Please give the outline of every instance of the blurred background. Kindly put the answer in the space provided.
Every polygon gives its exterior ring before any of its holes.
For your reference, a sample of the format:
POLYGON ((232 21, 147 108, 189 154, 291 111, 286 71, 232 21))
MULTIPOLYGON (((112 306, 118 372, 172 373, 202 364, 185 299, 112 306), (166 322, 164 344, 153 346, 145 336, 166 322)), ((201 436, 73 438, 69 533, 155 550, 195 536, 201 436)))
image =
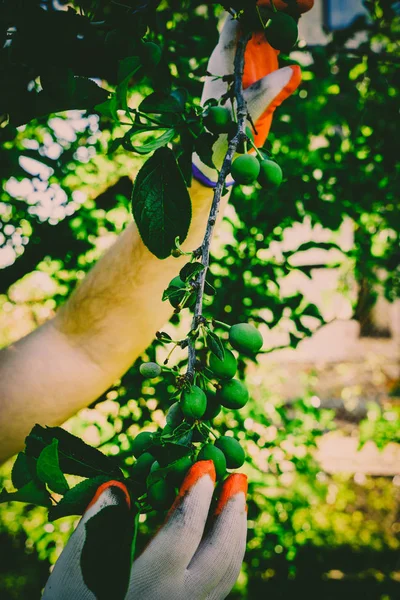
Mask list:
MULTIPOLYGON (((255 319, 264 335, 265 346, 256 363, 240 364, 252 391, 251 399, 240 415, 227 410, 214 421, 218 430, 232 430, 246 448, 248 459, 244 468, 250 479, 248 549, 240 578, 229 599, 270 597, 288 600, 293 597, 392 600, 400 598, 400 266, 397 137, 399 61, 399 1, 316 0, 313 10, 300 18, 298 47, 280 63, 302 65, 304 83, 276 113, 269 138, 270 150, 283 169, 285 180, 278 193, 247 187, 234 188, 224 223, 214 243, 211 281, 218 293, 206 301, 214 318, 230 323, 255 319)), ((48 320, 130 220, 131 185, 145 158, 111 145, 124 131, 121 125, 93 110, 56 111, 12 130, 5 122, 0 130, 0 346, 6 346, 48 320)), ((18 503, 0 504, 0 597, 5 600, 38 598, 49 572, 78 520, 69 516, 49 524, 45 509, 18 503)), ((127 374, 91 406, 65 424, 66 429, 95 446, 131 465, 130 440, 143 428, 154 430, 164 425, 172 381, 168 375, 153 382, 144 381, 134 364, 127 374)), ((190 1, 160 3, 152 39, 161 45, 175 85, 186 86, 194 103, 198 104, 208 56, 215 45, 222 7, 190 1)), ((141 545, 158 524, 156 515, 141 516, 141 545)), ((52 16, 82 3, 38 2, 52 16)), ((130 105, 135 106, 153 83, 132 84, 130 105)), ((187 330, 187 318, 175 315, 164 331, 187 330)), ((164 360, 165 348, 155 342, 144 358, 164 360)), ((12 460, 1 468, 0 480, 9 490, 12 460)), ((47 51, 57 53, 55 25, 51 21, 47 51)), ((104 77, 93 79, 112 91, 113 82, 104 77)), ((117 30, 120 41, 130 32, 117 30)), ((4 79, 6 70, 0 62, 0 76, 4 79)), ((30 89, 42 84, 35 78, 30 89)), ((184 357, 176 353, 175 364, 184 357)))

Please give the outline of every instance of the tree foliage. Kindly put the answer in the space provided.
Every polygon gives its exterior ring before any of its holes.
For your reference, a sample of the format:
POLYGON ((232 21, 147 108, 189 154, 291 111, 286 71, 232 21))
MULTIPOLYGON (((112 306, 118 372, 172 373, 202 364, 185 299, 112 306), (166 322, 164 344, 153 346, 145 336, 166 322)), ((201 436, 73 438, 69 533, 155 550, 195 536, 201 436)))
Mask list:
MULTIPOLYGON (((129 220, 132 179, 151 154, 147 167, 171 147, 175 154, 174 164, 183 185, 181 203, 186 203, 184 183, 190 185, 193 148, 208 162, 213 138, 199 129, 199 98, 209 56, 216 42, 219 5, 188 0, 181 2, 130 0, 118 3, 103 0, 62 3, 4 0, 0 4, 0 65, 1 97, 0 162, 2 185, 0 201, 2 274, 0 288, 4 301, 16 303, 13 291, 26 274, 42 272, 56 285, 47 300, 54 310, 65 301, 77 282, 98 258, 97 239, 104 234, 118 234, 129 220)), ((334 236, 348 218, 354 226, 354 244, 346 253, 359 280, 375 295, 382 289, 391 302, 400 295, 399 252, 400 210, 396 201, 397 173, 398 50, 394 39, 399 26, 391 3, 380 0, 368 1, 369 19, 359 19, 348 29, 335 33, 326 47, 299 47, 291 57, 281 56, 281 64, 303 64, 303 83, 299 93, 285 102, 274 121, 267 149, 282 167, 285 179, 278 193, 255 186, 235 187, 231 197, 232 208, 224 225, 233 237, 216 250, 208 280, 207 304, 215 320, 214 348, 218 357, 220 339, 227 340, 226 331, 217 322, 246 322, 251 317, 270 330, 285 329, 287 344, 294 347, 324 321, 317 307, 299 294, 284 298, 280 289, 286 277, 296 273, 312 279, 313 267, 295 261, 295 255, 315 247, 345 257, 334 236), (312 241, 289 251, 273 253, 274 243, 282 241, 290 228, 306 220, 334 232, 326 245, 312 241), (355 47, 348 44, 356 35, 362 41, 355 47)), ((311 542, 333 544, 332 532, 312 520, 313 506, 322 505, 330 482, 317 480, 319 469, 312 456, 318 436, 331 427, 331 414, 314 409, 308 397, 288 407, 264 393, 253 398, 241 415, 227 410, 216 419, 221 431, 233 430, 245 446, 253 475, 249 499, 250 543, 244 572, 252 571, 252 589, 263 582, 271 558, 293 574, 296 555, 311 542)), ((98 401, 106 418, 98 427, 98 446, 113 457, 113 468, 132 471, 131 439, 142 427, 156 428, 171 403, 172 375, 144 382, 137 364, 98 401)), ((13 470, 13 484, 26 501, 48 504, 44 484, 54 491, 65 490, 64 500, 53 511, 52 519, 80 511, 92 484, 81 483, 82 498, 68 490, 61 471, 91 477, 97 483, 103 474, 60 470, 62 439, 49 437, 53 454, 45 457, 38 450, 20 458, 13 470)), ((55 536, 25 527, 43 558, 51 554, 55 536)), ((179 232, 169 232, 168 243, 155 251, 168 256, 177 235, 184 238, 189 213, 179 232)), ((163 356, 164 341, 158 338, 145 354, 150 361, 163 356)), ((370 530, 369 542, 395 547, 398 541, 370 530)), ((90 424, 81 418, 73 422, 72 431, 80 436, 90 424)), ((148 535, 157 523, 151 514, 141 528, 148 535)), ((134 209, 140 207, 140 178, 133 193, 134 209)), ((354 543, 343 533, 342 544, 354 543)), ((181 317, 175 314, 171 323, 178 325, 181 317)), ((242 374, 246 365, 241 359, 239 367, 242 374)), ((153 239, 160 244, 159 229, 153 239)), ((349 529, 355 526, 348 513, 349 529)), ((180 273, 183 281, 192 274, 180 273)), ((378 436, 387 442, 387 433, 378 436)))

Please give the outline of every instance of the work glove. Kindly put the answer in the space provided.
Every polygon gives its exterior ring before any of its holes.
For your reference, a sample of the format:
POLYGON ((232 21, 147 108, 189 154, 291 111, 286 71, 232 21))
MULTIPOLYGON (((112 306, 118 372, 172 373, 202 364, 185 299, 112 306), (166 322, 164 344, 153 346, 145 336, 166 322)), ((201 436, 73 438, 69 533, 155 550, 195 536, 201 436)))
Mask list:
MULTIPOLYGON (((256 147, 262 147, 268 135, 275 109, 296 90, 301 81, 301 72, 300 67, 296 65, 288 66, 278 69, 278 59, 279 51, 272 48, 266 39, 264 33, 260 31, 253 34, 246 47, 243 79, 244 97, 246 101, 249 114, 255 126, 254 140, 256 147)), ((209 74, 206 78, 201 99, 202 107, 210 99, 220 100, 227 91, 227 83, 220 77, 233 74, 237 40, 242 33, 239 21, 228 16, 221 32, 219 41, 210 58, 207 70, 209 74)), ((220 135, 213 147, 213 163, 217 169, 213 169, 204 163, 196 153, 193 157, 193 174, 196 179, 208 187, 214 187, 218 178, 218 171, 221 167, 228 145, 228 135, 220 135)), ((313 0, 299 0, 296 4, 299 14, 310 10, 313 5, 313 0)), ((274 4, 280 11, 288 7, 287 3, 276 0, 274 4)), ((259 4, 271 7, 270 0, 263 0, 259 4)), ((234 180, 229 176, 226 181, 226 185, 232 185, 234 180)), ((224 105, 231 109, 230 100, 224 105)), ((250 120, 246 125, 251 126, 250 120)))
POLYGON ((178 496, 169 512, 164 524, 139 557, 131 565, 130 554, 134 520, 129 493, 123 482, 110 481, 100 486, 57 562, 44 590, 43 600, 115 600, 122 598, 129 600, 221 600, 228 595, 239 574, 245 550, 247 522, 246 507, 247 477, 242 474, 231 474, 224 482, 214 509, 210 511, 215 485, 215 469, 212 461, 199 461, 192 466, 185 478, 178 496), (95 595, 88 587, 87 583, 96 591, 95 595))

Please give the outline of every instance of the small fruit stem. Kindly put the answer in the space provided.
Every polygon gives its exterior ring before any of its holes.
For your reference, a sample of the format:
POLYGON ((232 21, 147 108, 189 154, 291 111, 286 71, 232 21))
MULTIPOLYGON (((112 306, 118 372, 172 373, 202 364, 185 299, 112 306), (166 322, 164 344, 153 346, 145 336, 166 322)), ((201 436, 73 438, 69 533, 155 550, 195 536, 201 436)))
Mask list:
POLYGON ((262 154, 259 149, 252 140, 249 140, 251 145, 255 150, 258 156, 261 160, 264 160, 264 156, 262 154))
MULTIPOLYGON (((233 87, 234 97, 236 101, 236 113, 238 129, 235 135, 229 142, 228 148, 221 168, 215 189, 205 234, 201 247, 201 261, 205 268, 199 273, 196 279, 197 289, 197 295, 192 324, 192 329, 196 329, 201 320, 202 316, 203 300, 206 277, 209 266, 210 250, 210 246, 214 231, 226 178, 229 172, 232 161, 239 143, 246 139, 245 129, 247 114, 247 107, 243 92, 243 86, 242 79, 244 71, 245 55, 245 50, 251 34, 241 36, 238 40, 234 62, 234 78, 233 87)), ((193 381, 195 373, 196 352, 195 347, 195 343, 188 337, 188 362, 187 375, 189 379, 193 381)))

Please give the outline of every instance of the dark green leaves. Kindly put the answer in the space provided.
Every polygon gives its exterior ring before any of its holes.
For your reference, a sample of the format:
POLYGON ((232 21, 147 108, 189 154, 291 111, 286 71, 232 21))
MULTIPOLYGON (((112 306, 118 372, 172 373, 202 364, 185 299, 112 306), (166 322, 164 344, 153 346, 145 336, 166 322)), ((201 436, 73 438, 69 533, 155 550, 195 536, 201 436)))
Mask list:
POLYGON ((180 113, 182 110, 182 105, 176 97, 172 95, 166 95, 154 92, 156 93, 151 94, 144 99, 139 106, 139 110, 146 113, 160 114, 167 113, 180 113))
POLYGON ((13 466, 11 476, 14 487, 18 489, 21 488, 32 480, 36 473, 36 461, 31 457, 26 456, 25 452, 20 452, 17 457, 13 466))
POLYGON ((109 478, 105 476, 100 476, 84 480, 66 492, 64 496, 57 505, 53 506, 49 511, 48 518, 52 521, 68 515, 82 515, 91 501, 99 486, 109 480, 109 478))
POLYGON ((122 144, 124 149, 130 151, 138 153, 143 155, 148 154, 164 146, 170 142, 174 138, 176 134, 174 129, 167 129, 166 131, 157 137, 139 145, 133 145, 130 140, 129 136, 124 136, 122 144))
POLYGON ((211 331, 207 329, 207 345, 210 351, 220 360, 224 360, 225 354, 225 350, 223 345, 218 335, 211 331))
POLYGON ((219 137, 208 133, 203 133, 195 140, 195 150, 199 157, 203 163, 211 168, 216 169, 216 168, 213 162, 213 145, 219 137))
POLYGON ((50 507, 51 503, 50 495, 44 486, 35 481, 32 480, 16 491, 10 493, 3 489, 0 493, 0 502, 18 501, 23 502, 30 503, 41 506, 50 507))
POLYGON ((185 239, 189 229, 191 218, 191 206, 190 197, 183 178, 172 151, 166 147, 158 149, 155 153, 143 166, 136 179, 132 196, 132 212, 144 244, 156 256, 161 259, 167 258, 175 247, 175 240, 178 236, 181 244, 185 239))
POLYGON ((181 280, 185 282, 197 276, 200 272, 204 270, 204 266, 203 264, 198 262, 193 262, 195 263, 187 263, 181 270, 179 274, 181 280))
POLYGON ((58 449, 58 439, 53 439, 51 444, 43 449, 37 461, 36 470, 37 476, 39 480, 48 485, 50 489, 59 494, 64 494, 70 489, 64 475, 59 466, 58 449))
POLYGON ((91 477, 99 475, 110 475, 110 477, 121 477, 122 473, 111 458, 106 456, 96 449, 84 443, 82 440, 62 429, 57 427, 52 427, 44 428, 37 424, 26 439, 26 454, 35 458, 39 457, 44 448, 50 445, 55 437, 58 442, 58 450, 59 466, 64 473, 79 475, 85 477, 91 477))
POLYGON ((168 442, 162 445, 157 445, 152 446, 149 450, 162 467, 166 466, 179 459, 191 453, 191 448, 181 444, 172 442, 168 442))

